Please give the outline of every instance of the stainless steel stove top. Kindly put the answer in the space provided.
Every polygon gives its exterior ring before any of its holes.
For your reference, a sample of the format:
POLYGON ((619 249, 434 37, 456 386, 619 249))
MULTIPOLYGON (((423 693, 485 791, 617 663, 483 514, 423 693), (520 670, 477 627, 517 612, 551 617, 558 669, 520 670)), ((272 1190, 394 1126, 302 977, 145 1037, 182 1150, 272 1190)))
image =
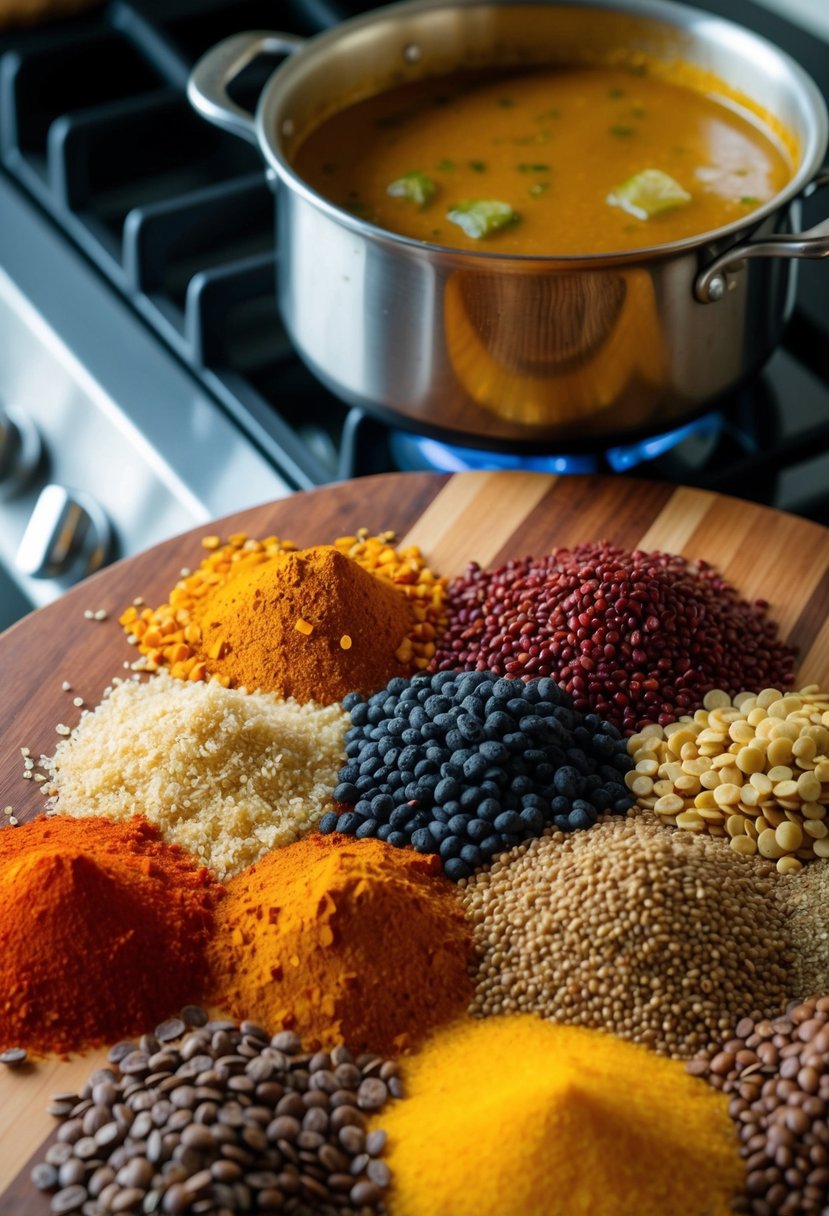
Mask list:
POLYGON ((21 593, 5 611, 6 624, 13 611, 50 602, 96 565, 130 554, 209 519, 289 493, 291 486, 157 339, 46 220, 23 202, 14 187, 0 176, 0 398, 6 412, 0 468, 0 564, 21 593), (71 291, 57 289, 71 281, 71 291))

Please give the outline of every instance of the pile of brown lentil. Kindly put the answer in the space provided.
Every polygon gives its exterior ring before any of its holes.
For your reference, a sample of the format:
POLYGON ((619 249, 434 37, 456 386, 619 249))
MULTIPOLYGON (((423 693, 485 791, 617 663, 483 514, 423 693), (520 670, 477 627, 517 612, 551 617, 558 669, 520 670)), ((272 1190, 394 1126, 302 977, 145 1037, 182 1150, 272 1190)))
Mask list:
POLYGON ((137 1041, 117 1043, 109 1052, 110 1067, 96 1070, 78 1094, 55 1094, 49 1111, 63 1121, 43 1161, 32 1168, 32 1181, 42 1190, 53 1191, 52 1211, 97 1216, 113 1212, 209 1213, 213 1216, 231 1216, 238 1212, 290 1212, 298 1216, 380 1212, 391 1172, 381 1156, 387 1139, 382 1129, 368 1130, 369 1117, 381 1109, 390 1095, 402 1096, 396 1065, 373 1055, 355 1057, 343 1046, 315 1054, 303 1053, 298 1035, 286 1031, 273 1036, 253 1022, 209 1021, 203 1009, 189 1007, 137 1041))
POLYGON ((547 556, 514 560, 490 571, 470 562, 465 575, 449 583, 448 625, 439 642, 432 666, 435 671, 459 667, 515 676, 551 676, 572 695, 576 709, 593 711, 630 733, 651 721, 663 725, 700 706, 707 691, 718 686, 736 694, 746 688, 785 687, 791 682, 795 651, 778 640, 776 625, 765 617, 766 602, 748 603, 707 563, 661 552, 628 551, 602 542, 555 550, 547 556))
POLYGON ((653 809, 663 821, 682 829, 729 838, 731 848, 742 854, 759 854, 775 862, 780 873, 794 873, 810 860, 829 857, 829 695, 812 685, 794 694, 767 687, 758 693, 743 692, 732 698, 720 689, 707 693, 702 710, 664 727, 649 725, 628 740, 628 750, 636 765, 624 778, 641 807, 653 809))
POLYGON ((821 1216, 829 1207, 829 1043, 829 997, 815 997, 789 1008, 786 1014, 770 1020, 755 1013, 740 1019, 732 1036, 689 1062, 686 1069, 733 1097, 728 1110, 737 1125, 746 1166, 746 1196, 736 1209, 757 1216, 821 1216))
POLYGON ((794 967, 794 996, 803 999, 816 992, 829 993, 829 865, 823 862, 810 866, 778 883, 776 893, 786 917, 795 950, 794 967))
POLYGON ((664 829, 655 815, 641 814, 621 820, 607 819, 587 831, 565 835, 554 831, 503 854, 490 868, 459 884, 461 899, 472 922, 479 958, 476 994, 469 1011, 476 1016, 535 1011, 554 1021, 604 1030, 675 1057, 687 1057, 720 1037, 747 1009, 773 1012, 791 999, 791 954, 784 913, 773 899, 776 877, 770 863, 736 855, 714 839, 664 829))

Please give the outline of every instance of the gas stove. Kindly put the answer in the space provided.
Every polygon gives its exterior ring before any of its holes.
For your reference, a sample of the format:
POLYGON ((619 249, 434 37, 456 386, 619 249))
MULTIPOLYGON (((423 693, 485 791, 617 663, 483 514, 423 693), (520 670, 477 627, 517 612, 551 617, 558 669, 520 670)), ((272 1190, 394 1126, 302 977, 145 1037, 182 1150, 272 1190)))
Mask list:
MULTIPOLYGON (((526 458, 459 447, 395 429, 332 398, 297 358, 276 317, 272 194, 256 151, 202 122, 184 97, 187 78, 195 60, 219 39, 237 30, 274 27, 305 36, 371 5, 334 0, 268 0, 113 0, 83 16, 36 29, 0 35, 0 626, 51 600, 96 567, 222 514, 338 479, 395 469, 515 467, 647 477, 710 488, 786 509, 829 524, 829 384, 824 354, 829 334, 829 266, 799 265, 797 305, 787 336, 759 378, 711 414, 673 432, 607 451, 549 452, 526 458)), ((829 99, 829 45, 748 0, 704 0, 699 4, 760 32, 798 59, 829 99)), ((826 199, 804 203, 804 228, 822 217, 826 199)))

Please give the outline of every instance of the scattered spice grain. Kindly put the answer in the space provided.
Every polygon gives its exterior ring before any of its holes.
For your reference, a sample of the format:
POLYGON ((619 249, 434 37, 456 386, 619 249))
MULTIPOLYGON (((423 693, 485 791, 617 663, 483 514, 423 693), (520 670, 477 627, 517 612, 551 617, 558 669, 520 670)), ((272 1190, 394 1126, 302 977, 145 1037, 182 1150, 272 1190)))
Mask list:
POLYGON ((384 1080, 397 1076, 397 1064, 375 1056, 355 1057, 339 1043, 329 1052, 305 1053, 296 1033, 270 1034, 252 1021, 211 1020, 201 1014, 193 1024, 176 1018, 176 1035, 165 1025, 144 1036, 108 1068, 95 1070, 77 1094, 60 1094, 58 1139, 31 1172, 31 1182, 40 1190, 53 1192, 52 1211, 82 1210, 86 1216, 106 1216, 110 1212, 217 1213, 282 1211, 340 1216, 380 1212, 391 1172, 382 1157, 386 1137, 366 1134, 369 1114, 381 1109, 389 1094, 384 1080), (368 1106, 364 1099, 368 1089, 375 1096, 368 1106))
POLYGON ((729 1112, 736 1125, 745 1162, 744 1196, 735 1210, 759 1216, 822 1216, 829 1206, 829 1128, 826 1117, 829 1106, 829 996, 813 996, 773 1018, 762 1018, 756 1013, 741 1018, 728 1037, 687 1063, 688 1072, 705 1078, 715 1088, 730 1096, 729 1112))
POLYGON ((476 1016, 535 1011, 555 1021, 601 1029, 675 1057, 685 1057, 708 1045, 749 1008, 771 1013, 793 996, 792 952, 784 913, 774 900, 776 877, 771 863, 739 856, 714 839, 666 830, 654 816, 642 813, 622 820, 607 820, 586 831, 568 835, 552 832, 510 851, 460 886, 461 898, 474 929, 479 958, 476 992, 470 1011, 476 1016))
POLYGON ((742 692, 733 698, 720 689, 707 693, 702 709, 663 728, 651 724, 627 742, 635 767, 624 778, 641 806, 655 810, 662 820, 682 829, 726 837, 735 851, 749 855, 756 853, 776 862, 779 873, 796 873, 806 861, 829 857, 829 696, 811 685, 798 693, 766 688, 757 693, 742 692))
POLYGON ((735 694, 746 688, 787 687, 791 682, 796 650, 778 640, 776 626, 765 616, 766 602, 748 603, 707 563, 661 552, 629 551, 604 543, 554 549, 549 555, 512 561, 489 571, 471 562, 464 576, 451 582, 448 589, 448 627, 440 639, 432 667, 438 670, 460 667, 491 671, 510 676, 552 676, 572 695, 577 710, 592 710, 618 725, 628 734, 650 722, 663 725, 700 706, 706 692, 717 686, 735 694))
POLYGON ((0 1047, 18 1046, 39 1052, 64 1052, 118 1037, 169 1013, 172 1008, 201 994, 206 942, 212 930, 214 905, 220 891, 184 851, 164 843, 155 829, 139 817, 120 824, 103 819, 39 818, 12 831, 0 831, 0 1047))
POLYGON ((388 1134, 388 1164, 393 1174, 388 1208, 396 1216, 612 1216, 659 1216, 680 1211, 686 1216, 727 1216, 742 1175, 737 1138, 728 1117, 726 1100, 683 1071, 683 1065, 596 1031, 552 1025, 530 1015, 463 1022, 437 1033, 417 1056, 400 1061, 407 1098, 383 1113, 382 1125, 388 1134))
POLYGON ((139 812, 160 829, 166 840, 185 846, 221 879, 238 872, 268 850, 290 842, 320 820, 342 759, 348 718, 339 706, 300 705, 269 693, 251 694, 210 683, 181 681, 162 671, 147 680, 114 681, 110 691, 93 711, 83 714, 78 725, 45 762, 51 782, 52 804, 63 814, 79 817, 97 815, 119 820, 139 812))
POLYGON ((251 1016, 273 1027, 300 1030, 307 1041, 326 1046, 339 1037, 352 1049, 389 1052, 403 1049, 441 1023, 461 1014, 473 994, 469 968, 473 956, 471 934, 450 882, 441 875, 439 859, 372 840, 314 834, 266 856, 231 881, 217 915, 216 932, 209 954, 214 1004, 238 1016, 251 1016))

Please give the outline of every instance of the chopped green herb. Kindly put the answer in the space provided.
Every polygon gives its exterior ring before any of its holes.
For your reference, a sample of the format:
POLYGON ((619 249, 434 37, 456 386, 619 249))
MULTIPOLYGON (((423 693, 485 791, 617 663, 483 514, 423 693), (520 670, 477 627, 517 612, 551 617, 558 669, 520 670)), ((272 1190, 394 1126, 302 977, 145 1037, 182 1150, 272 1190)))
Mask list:
POLYGON ((529 188, 529 194, 534 197, 538 197, 544 194, 550 189, 550 182, 536 182, 529 188))
POLYGON ((550 165, 543 163, 519 163, 517 167, 520 172, 529 173, 535 173, 550 172, 550 165))
POLYGON ((636 64, 630 65, 628 69, 631 75, 640 76, 645 76, 648 70, 647 66, 644 62, 636 64))
POLYGON ((422 209, 432 200, 437 191, 437 187, 430 177, 418 170, 412 170, 391 182, 387 188, 387 194, 413 202, 422 209))
POLYGON ((631 116, 638 119, 643 119, 646 115, 646 110, 644 106, 640 105, 631 106, 630 112, 631 116))
POLYGON ((445 158, 437 162, 436 169, 440 171, 449 172, 454 171, 456 167, 455 162, 450 159, 445 158))
POLYGON ((446 218, 460 227, 466 235, 474 239, 480 239, 518 222, 520 217, 508 203, 497 200, 486 199, 460 200, 447 213, 446 218))
POLYGON ((622 98, 625 94, 625 90, 620 87, 614 87, 608 90, 608 97, 612 99, 617 99, 622 98))
POLYGON ((758 204, 760 200, 754 196, 742 196, 739 200, 741 204, 746 205, 754 205, 758 204))
POLYGON ((618 138, 629 138, 635 134, 634 128, 626 125, 614 125, 609 128, 609 132, 614 136, 618 138))
POLYGON ((509 97, 500 97, 497 103, 500 107, 505 108, 511 108, 515 104, 513 99, 509 97))
POLYGON ((371 208, 365 202, 358 200, 351 200, 344 205, 346 210, 357 217, 368 219, 372 217, 373 213, 371 208))
POLYGON ((543 121, 548 118, 556 118, 560 117, 560 110, 556 107, 552 107, 535 116, 535 121, 543 121))
POLYGON ((322 164, 322 171, 327 174, 331 174, 336 172, 337 166, 333 163, 327 162, 322 164))
POLYGON ((485 172, 487 167, 485 161, 476 160, 472 160, 468 162, 470 168, 474 171, 480 173, 485 172))
POLYGON ((646 169, 632 176, 610 193, 606 199, 608 204, 620 207, 640 220, 647 220, 670 209, 690 203, 693 198, 682 186, 666 173, 655 169, 646 169))

